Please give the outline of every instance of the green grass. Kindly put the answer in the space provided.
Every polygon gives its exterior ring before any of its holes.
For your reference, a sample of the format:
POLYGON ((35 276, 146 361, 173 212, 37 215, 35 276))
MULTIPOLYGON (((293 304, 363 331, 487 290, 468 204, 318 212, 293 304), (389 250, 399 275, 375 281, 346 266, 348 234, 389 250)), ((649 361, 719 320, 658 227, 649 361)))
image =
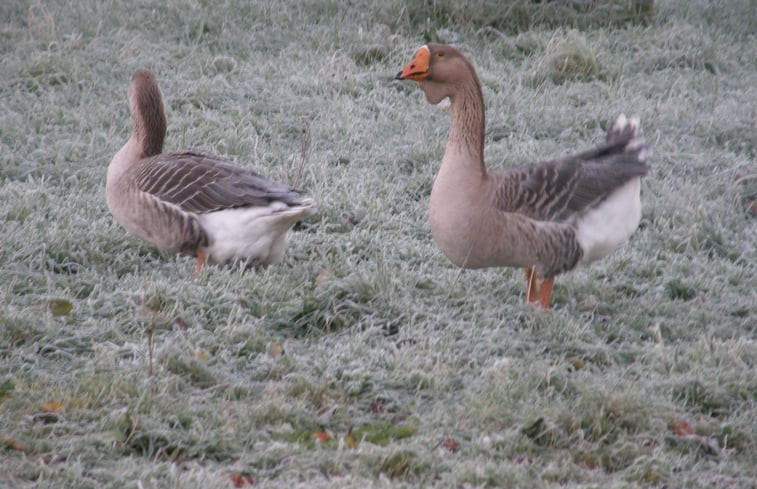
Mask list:
POLYGON ((630 12, 624 0, 591 10, 549 2, 478 2, 466 10, 451 2, 289 1, 48 2, 9 0, 0 5, 0 486, 65 488, 232 487, 234 473, 253 477, 257 487, 587 487, 755 487, 757 442, 757 219, 757 124, 757 14, 750 1, 657 0, 652 11, 630 12), (656 150, 643 186, 643 223, 627 245, 602 261, 558 278, 550 312, 524 305, 525 282, 519 270, 458 271, 431 242, 427 218, 428 194, 445 146, 449 115, 428 104, 415 84, 392 81, 392 77, 427 39, 455 43, 478 68, 487 105, 487 162, 493 168, 537 161, 595 145, 619 112, 640 116, 644 133, 656 150), (132 72, 141 66, 154 70, 166 97, 169 150, 192 145, 223 154, 276 180, 295 181, 304 138, 311 138, 300 186, 317 199, 320 211, 297 228, 283 263, 259 271, 209 267, 195 278, 192 259, 166 255, 128 235, 110 217, 104 199, 105 168, 131 131, 125 94, 132 72), (359 445, 353 449, 344 438, 351 427, 359 445), (332 437, 323 443, 313 436, 323 430, 332 437))

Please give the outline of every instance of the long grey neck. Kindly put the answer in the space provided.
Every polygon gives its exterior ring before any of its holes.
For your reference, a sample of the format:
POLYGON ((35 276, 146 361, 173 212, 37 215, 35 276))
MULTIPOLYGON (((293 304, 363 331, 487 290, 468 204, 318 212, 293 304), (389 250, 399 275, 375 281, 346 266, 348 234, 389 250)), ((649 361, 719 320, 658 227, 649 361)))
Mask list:
POLYGON ((479 82, 474 71, 470 79, 457 86, 457 90, 450 96, 451 108, 451 123, 447 151, 456 154, 465 155, 465 159, 471 166, 470 170, 475 170, 483 175, 487 173, 484 164, 485 111, 482 93, 479 82))
POLYGON ((134 100, 130 102, 132 110, 132 116, 134 123, 134 135, 142 148, 140 157, 145 158, 154 156, 162 153, 167 127, 164 104, 158 87, 154 85, 149 87, 142 93, 136 95, 134 100))

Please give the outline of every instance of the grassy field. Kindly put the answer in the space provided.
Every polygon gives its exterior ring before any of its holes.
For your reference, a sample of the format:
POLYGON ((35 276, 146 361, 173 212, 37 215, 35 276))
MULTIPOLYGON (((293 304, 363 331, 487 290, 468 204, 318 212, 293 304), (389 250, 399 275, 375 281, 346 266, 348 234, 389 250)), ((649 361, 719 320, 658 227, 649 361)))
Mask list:
POLYGON ((751 0, 660 0, 634 20, 623 8, 583 12, 561 4, 480 0, 463 11, 452 1, 205 1, 2 1, 0 17, 0 488, 427 487, 755 488, 757 476, 757 14, 751 0), (602 261, 557 278, 551 310, 544 312, 524 304, 525 283, 521 270, 458 271, 432 243, 427 218, 428 195, 445 146, 450 115, 427 103, 416 84, 391 79, 429 39, 457 45, 477 66, 487 105, 487 163, 493 168, 533 162, 588 147, 602 140, 609 123, 619 113, 640 115, 644 134, 656 147, 650 174, 642 183, 643 223, 627 245, 602 261), (169 150, 189 146, 213 150, 278 180, 293 183, 304 160, 300 186, 318 201, 320 211, 296 229, 284 262, 260 271, 209 267, 195 278, 193 259, 166 255, 126 234, 109 215, 104 196, 106 166, 132 130, 125 94, 132 74, 139 66, 154 70, 166 97, 169 150))

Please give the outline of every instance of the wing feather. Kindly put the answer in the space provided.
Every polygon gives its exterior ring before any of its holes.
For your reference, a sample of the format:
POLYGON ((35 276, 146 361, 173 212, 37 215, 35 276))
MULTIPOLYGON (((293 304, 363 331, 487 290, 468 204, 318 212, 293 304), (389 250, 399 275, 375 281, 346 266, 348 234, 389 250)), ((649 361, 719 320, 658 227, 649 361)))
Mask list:
POLYGON ((611 193, 632 178, 645 175, 649 169, 640 157, 641 151, 646 147, 642 144, 630 149, 629 139, 625 139, 606 144, 586 152, 560 159, 541 163, 537 165, 518 167, 494 174, 496 181, 498 207, 504 211, 521 213, 531 218, 544 221, 565 221, 578 214, 599 204, 611 193))
POLYGON ((184 211, 202 214, 224 209, 252 206, 265 206, 277 200, 291 206, 299 205, 305 199, 298 191, 284 184, 271 181, 250 170, 240 167, 228 159, 200 151, 187 150, 158 155, 145 163, 137 175, 137 185, 140 190, 179 207, 184 211))

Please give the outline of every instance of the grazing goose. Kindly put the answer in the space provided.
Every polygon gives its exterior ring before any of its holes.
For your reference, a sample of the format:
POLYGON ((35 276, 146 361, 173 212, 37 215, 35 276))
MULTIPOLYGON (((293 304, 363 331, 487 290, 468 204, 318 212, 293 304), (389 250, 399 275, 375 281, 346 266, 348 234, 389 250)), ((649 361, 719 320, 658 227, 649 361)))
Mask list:
POLYGON ((106 186, 107 204, 114 217, 127 231, 170 252, 186 254, 197 257, 196 273, 200 271, 206 261, 220 264, 242 260, 250 265, 266 265, 280 260, 284 254, 288 231, 299 221, 314 212, 314 202, 286 185, 270 181, 249 170, 236 165, 231 160, 197 150, 184 150, 162 154, 166 128, 165 110, 160 89, 153 74, 149 70, 141 69, 134 73, 128 93, 128 97, 134 128, 131 137, 113 158, 108 168, 106 186))
POLYGON ((449 97, 451 106, 451 126, 444 156, 430 194, 430 221, 433 238, 445 255, 455 264, 464 268, 501 267, 524 267, 528 283, 526 299, 548 309, 555 276, 606 255, 628 239, 637 227, 641 217, 640 178, 649 170, 643 159, 648 146, 636 136, 639 120, 619 116, 608 133, 606 143, 592 150, 539 164, 488 172, 484 163, 485 112, 481 87, 473 66, 457 49, 447 45, 427 44, 418 50, 413 60, 396 75, 396 79, 417 81, 429 102, 435 104, 449 97))

